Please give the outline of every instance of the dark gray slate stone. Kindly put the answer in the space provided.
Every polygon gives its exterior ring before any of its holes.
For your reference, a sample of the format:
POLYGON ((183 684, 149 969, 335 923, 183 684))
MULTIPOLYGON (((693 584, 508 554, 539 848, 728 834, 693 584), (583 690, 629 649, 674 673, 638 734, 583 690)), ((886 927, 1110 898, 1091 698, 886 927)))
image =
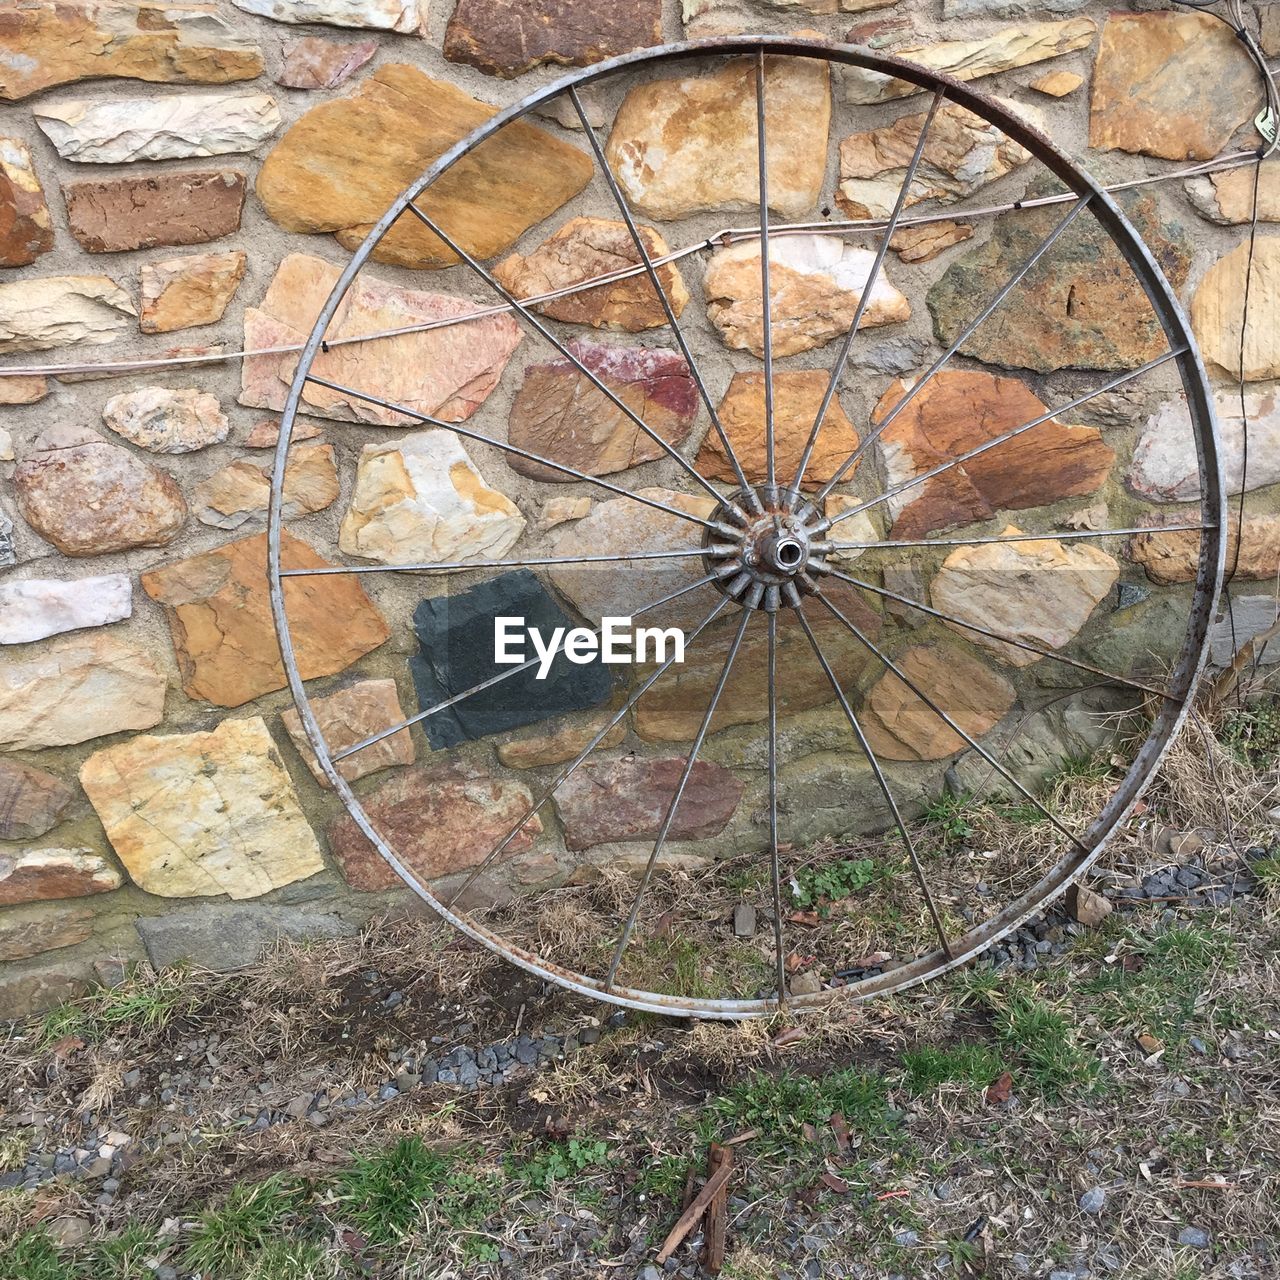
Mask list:
POLYGON ((262 949, 283 938, 295 941, 343 936, 356 931, 337 916, 320 911, 269 905, 217 904, 186 908, 163 916, 139 919, 135 924, 153 967, 162 968, 185 960, 215 971, 229 971, 253 963, 262 949))
MULTIPOLYGON (((556 628, 582 626, 562 609, 532 572, 521 570, 503 575, 464 591, 423 600, 415 611, 414 626, 421 652, 409 661, 420 706, 424 710, 512 668, 494 663, 495 617, 523 617, 527 626, 537 628, 548 641, 556 628)), ((598 661, 579 665, 560 655, 553 661, 545 679, 539 679, 534 666, 421 722, 432 748, 440 749, 599 705, 610 697, 614 681, 608 668, 598 661)), ((527 657, 534 657, 532 646, 526 647, 527 657)))

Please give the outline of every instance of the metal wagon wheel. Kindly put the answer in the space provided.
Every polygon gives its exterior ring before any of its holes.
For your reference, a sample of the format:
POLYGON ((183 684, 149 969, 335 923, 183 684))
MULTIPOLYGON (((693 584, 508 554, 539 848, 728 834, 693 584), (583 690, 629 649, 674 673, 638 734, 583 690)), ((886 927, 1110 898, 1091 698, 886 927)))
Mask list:
MULTIPOLYGON (((306 343, 287 401, 275 464, 269 528, 270 595, 292 696, 321 766, 360 831, 403 881, 456 928, 536 975, 588 996, 653 1012, 742 1019, 901 989, 963 963, 1016 929, 1089 867, 1141 793, 1184 719, 1204 657, 1224 556, 1223 489, 1209 389, 1188 325, 1151 251, 1107 193, 1022 118, 960 83, 863 48, 790 38, 735 37, 676 45, 613 59, 563 79, 500 112, 439 158, 388 210, 343 270, 306 343), (601 936, 568 952, 469 898, 479 880, 512 859, 532 817, 550 818, 565 787, 600 761, 644 759, 652 743, 617 740, 649 691, 680 674, 666 661, 636 672, 571 755, 530 777, 527 802, 501 838, 452 878, 433 884, 402 852, 337 766, 407 725, 418 735, 433 716, 526 671, 511 666, 339 751, 326 740, 311 700, 324 684, 302 678, 295 656, 286 584, 314 574, 357 574, 375 590, 395 581, 434 591, 518 570, 561 571, 569 564, 604 571, 595 592, 642 570, 655 570, 651 604, 618 612, 655 616, 704 598, 687 645, 718 644, 669 787, 641 858, 601 936), (1183 401, 1199 474, 1199 506, 1177 512, 1174 528, 1199 543, 1191 590, 1171 596, 1186 625, 1163 671, 1109 670, 1067 642, 1044 644, 968 621, 950 606, 894 590, 879 575, 886 566, 1002 544, 1117 547, 1148 521, 1143 517, 1062 533, 1061 512, 1023 507, 1020 532, 953 524, 913 538, 880 533, 841 541, 840 525, 1102 396, 1151 385, 1167 412, 1183 401), (482 456, 487 473, 511 459, 541 466, 541 483, 573 482, 571 493, 598 496, 686 531, 683 545, 555 555, 545 551, 455 563, 386 564, 335 554, 327 571, 282 564, 285 465, 296 419, 327 393, 400 425, 353 432, 353 443, 419 429, 446 429, 482 456), (445 421, 388 398, 375 386, 349 387, 316 367, 343 336, 330 331, 336 312, 387 235, 408 224, 428 231, 457 258, 448 271, 416 275, 414 288, 450 288, 473 304, 471 314, 420 324, 422 331, 510 314, 544 355, 558 355, 647 442, 649 468, 680 500, 639 489, 632 467, 593 475, 512 444, 482 408, 470 419, 445 421), (897 230, 984 214, 964 202, 910 214, 931 128, 946 108, 964 108, 1027 152, 1056 183, 1056 192, 1018 208, 1059 206, 1052 229, 1004 280, 989 280, 956 337, 929 356, 889 410, 861 424, 857 446, 816 483, 810 473, 828 410, 850 384, 862 321, 897 230), (1167 346, 1151 359, 1106 375, 1063 374, 1071 393, 1039 414, 893 485, 879 479, 871 451, 892 423, 945 368, 981 369, 961 349, 1086 224, 1100 229, 1131 274, 1167 346), (858 901, 872 919, 876 893, 914 901, 915 954, 845 974, 842 987, 803 994, 789 992, 785 956, 806 944, 788 920, 798 840, 812 833, 813 796, 787 805, 788 675, 799 653, 810 654, 801 681, 848 736, 842 747, 873 786, 881 824, 898 832, 896 871, 858 901), (565 289, 519 299, 423 205, 446 174, 506 129, 557 106, 580 125, 600 193, 635 245, 634 264, 565 289), (579 93, 588 87, 607 98, 676 71, 714 71, 731 66, 754 86, 755 222, 656 257, 641 227, 661 224, 634 206, 579 93), (1142 726, 1123 775, 1100 797, 1089 822, 1064 818, 1009 753, 1014 736, 971 732, 894 657, 904 643, 875 635, 885 606, 925 624, 1013 677, 1033 664, 1089 688, 1113 690, 1142 726), (929 97, 894 104, 923 121, 888 217, 779 222, 767 189, 779 140, 766 86, 773 68, 817 65, 893 77, 929 97), (773 928, 755 952, 766 968, 727 992, 669 980, 650 965, 636 982, 628 957, 653 933, 653 902, 671 846, 682 834, 680 805, 696 794, 699 759, 728 739, 718 758, 751 764, 756 811, 718 847, 749 867, 773 928), (547 313, 555 299, 620 278, 647 282, 666 322, 646 336, 678 350, 693 380, 723 479, 712 481, 625 402, 565 342, 586 331, 547 313), (875 249, 852 321, 805 361, 829 373, 798 467, 778 465, 771 263, 784 236, 831 236, 875 249), (985 915, 960 912, 967 870, 948 891, 935 881, 950 872, 923 847, 911 819, 961 754, 972 758, 1037 824, 1039 844, 985 915), (755 466, 743 467, 747 442, 725 430, 705 370, 725 371, 726 352, 691 306, 681 320, 658 273, 669 262, 695 260, 726 244, 756 245, 760 260, 762 406, 755 466), (862 696, 873 673, 892 682, 915 716, 931 717, 949 751, 911 764, 911 804, 902 803, 898 766, 885 763, 867 734, 862 696), (762 680, 757 707, 725 723, 714 718, 739 660, 753 663, 762 680), (871 664, 848 678, 850 645, 871 664)), ((822 796, 821 812, 848 813, 855 829, 869 803, 865 790, 822 796)), ((680 910, 698 912, 696 875, 673 889, 680 910)), ((1037 703, 1033 687, 1005 720, 1037 703)), ((539 243, 556 224, 542 224, 523 243, 539 243)), ((314 545, 323 541, 313 520, 305 536, 314 545)))

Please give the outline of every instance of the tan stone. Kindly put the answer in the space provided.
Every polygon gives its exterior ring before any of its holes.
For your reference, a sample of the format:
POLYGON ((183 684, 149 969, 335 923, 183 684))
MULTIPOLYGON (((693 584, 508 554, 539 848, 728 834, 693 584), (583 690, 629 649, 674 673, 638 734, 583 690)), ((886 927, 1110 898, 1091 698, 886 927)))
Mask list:
MULTIPOLYGON (((894 660, 905 677, 913 683, 967 734, 977 739, 993 728, 1015 703, 1017 693, 1010 682, 964 652, 937 646, 916 646, 894 660)), ((859 718, 873 752, 882 759, 913 761, 941 760, 966 747, 964 738, 952 729, 893 673, 888 670, 870 690, 859 718)))
MULTIPOLYGON (((1110 555, 1092 546, 1043 540, 962 546, 949 554, 929 587, 933 607, 959 620, 946 624, 974 644, 986 648, 1007 664, 1020 667, 1042 660, 1040 654, 978 633, 959 623, 969 622, 1007 639, 1049 650, 1059 649, 1071 641, 1088 620, 1097 604, 1111 592, 1119 577, 1119 565, 1110 555)), ((1010 524, 1004 531, 1005 538, 1022 532, 1010 524)))
MULTIPOLYGON (((231 708, 286 685, 268 599, 266 534, 258 534, 150 571, 140 577, 144 590, 165 607, 184 688, 189 696, 231 708)), ((297 665, 303 680, 338 673, 383 643, 390 635, 387 625, 353 574, 322 577, 292 577, 284 585, 284 598, 297 665)), ((282 534, 281 563, 283 568, 315 568, 329 565, 304 542, 286 533, 282 534)))
POLYGON ((0 282, 0 354, 38 351, 69 345, 101 345, 116 341, 136 313, 127 293, 109 278, 95 274, 22 279, 0 282))
MULTIPOLYGON (((243 441, 244 447, 254 449, 275 449, 278 445, 281 425, 279 421, 267 421, 255 425, 250 431, 243 441)), ((290 438, 290 446, 319 438, 323 430, 317 425, 296 417, 290 438)))
POLYGON ((144 265, 141 270, 141 309, 140 326, 143 333, 162 333, 216 323, 221 318, 243 278, 246 262, 246 252, 237 250, 225 253, 196 254, 144 265))
POLYGON ((85 907, 31 908, 0 914, 0 963, 12 962, 79 943, 92 936, 94 913, 85 907))
MULTIPOLYGON (((848 543, 875 543, 883 540, 881 533, 872 518, 870 510, 860 510, 846 517, 844 513, 861 507, 866 500, 855 496, 833 493, 824 502, 824 515, 837 522, 827 535, 834 541, 848 543)), ((864 549, 853 548, 837 550, 828 554, 828 560, 847 563, 857 560, 864 553, 864 549)))
POLYGON ((1048 73, 1030 82, 1030 87, 1038 92, 1054 98, 1060 98, 1068 95, 1078 89, 1084 82, 1084 77, 1076 73, 1063 70, 1048 73))
POLYGON ((46 88, 91 78, 116 77, 168 83, 222 83, 253 79, 263 71, 262 58, 256 46, 237 35, 212 4, 153 3, 148 0, 123 5, 116 3, 68 3, 57 0, 26 0, 0 13, 0 64, 5 65, 5 79, 0 84, 0 99, 16 100, 46 88))
POLYGON ((1233 132, 1257 111, 1262 101, 1255 68, 1231 29, 1212 14, 1181 11, 1145 13, 1112 12, 1105 21, 1092 81, 1089 144, 1097 149, 1117 149, 1174 160, 1206 160, 1214 157, 1227 145, 1233 132))
MULTIPOLYGON (((195 487, 191 496, 192 511, 202 523, 223 529, 238 529, 249 521, 266 517, 270 501, 272 464, 241 458, 212 474, 195 487)), ((283 519, 290 520, 325 509, 337 499, 340 489, 333 446, 326 444, 302 444, 290 450, 284 477, 282 508, 283 519)))
POLYGON ((110 430, 139 447, 155 453, 178 454, 193 452, 224 441, 230 433, 230 425, 216 397, 196 388, 173 389, 159 386, 135 388, 112 397, 103 405, 103 421, 110 430))
POLYGON ((48 394, 48 381, 44 376, 33 375, 29 376, 0 377, 0 406, 19 405, 37 403, 48 394))
MULTIPOLYGON (((844 244, 833 236, 780 236, 770 243, 770 326, 774 357, 783 357, 811 349, 847 333, 867 284, 875 256, 873 251, 844 244)), ((708 262, 704 282, 708 316, 727 346, 763 357, 763 297, 760 244, 749 240, 717 251, 708 262)), ((905 321, 911 316, 909 301, 892 284, 882 266, 859 324, 860 330, 905 321)))
MULTIPOLYGON (((575 216, 529 254, 514 253, 497 264, 493 275, 518 298, 523 299, 567 288, 589 279, 636 266, 641 260, 625 222, 575 216)), ((626 332, 637 332, 669 323, 647 272, 537 305, 534 310, 561 321, 626 332)), ((659 281, 675 315, 679 317, 690 298, 677 265, 671 262, 657 267, 659 281)), ((671 252, 663 237, 651 227, 637 227, 651 261, 671 252)))
MULTIPOLYGON (((774 372, 774 414, 775 474, 788 485, 795 473, 831 376, 826 370, 787 370, 774 372)), ((767 476, 764 379, 762 373, 736 372, 717 411, 722 425, 749 482, 763 483, 767 476)), ((830 478, 858 446, 859 438, 836 395, 830 405, 804 478, 805 487, 814 487, 830 478)), ((709 479, 732 482, 735 475, 717 433, 709 430, 694 463, 698 471, 709 479)), ((856 466, 845 475, 851 479, 857 472, 856 466)))
POLYGON ((115 890, 123 884, 122 875, 99 854, 89 849, 31 848, 0 852, 0 906, 82 897, 115 890))
MULTIPOLYGON (((651 81, 631 88, 616 115, 606 147, 606 159, 630 203, 647 216, 668 220, 700 212, 756 209, 759 200, 754 60, 735 60, 710 73, 651 81)), ((831 107, 828 66, 818 60, 765 59, 766 138, 773 140, 768 159, 768 190, 771 207, 782 217, 799 218, 811 210, 819 198, 825 172, 831 107)))
POLYGON ((1067 912, 1074 920, 1088 928, 1098 929, 1114 909, 1112 902, 1101 894, 1079 884, 1073 884, 1068 887, 1064 902, 1067 912))
POLYGON ((1250 223, 1254 214, 1256 176, 1256 199, 1258 220, 1262 222, 1280 222, 1280 160, 1273 159, 1262 164, 1260 171, 1252 164, 1193 179, 1187 185, 1187 192, 1196 208, 1212 221, 1227 225, 1250 223))
POLYGON ((7 655, 0 667, 0 750, 36 750, 46 747, 76 744, 99 736, 154 727, 162 719, 167 679, 144 650, 103 633, 83 633, 55 639, 35 650, 24 650, 22 656, 7 655))
MULTIPOLYGON (((394 286, 362 272, 336 311, 327 333, 331 351, 318 353, 310 368, 313 375, 405 406, 410 411, 458 422, 470 416, 490 394, 522 336, 520 326, 505 314, 364 343, 333 345, 338 339, 470 315, 477 305, 448 295, 394 286)), ((314 256, 291 254, 283 259, 260 306, 245 310, 244 345, 251 350, 304 342, 341 271, 338 267, 314 256)), ((243 361, 240 402, 251 407, 282 410, 296 367, 296 355, 256 356, 243 361)), ((391 426, 412 424, 413 418, 308 382, 301 399, 306 411, 322 417, 391 426)))
POLYGON ((0 137, 0 268, 28 265, 54 247, 54 234, 43 189, 35 172, 29 149, 18 138, 0 137))
POLYGON ((235 900, 256 897, 324 870, 317 841, 299 806, 289 777, 262 717, 243 720, 225 720, 210 732, 163 736, 141 735, 94 753, 82 765, 79 778, 114 848, 133 880, 144 891, 166 897, 228 895, 235 900))
MULTIPOLYGON (((894 55, 933 71, 943 72, 965 82, 1049 59, 1091 45, 1097 27, 1089 18, 1077 17, 1061 21, 1028 21, 977 38, 908 45, 894 49, 894 55)), ((842 68, 845 102, 867 105, 923 92, 920 87, 876 71, 859 68, 842 68)))
MULTIPOLYGON (((397 197, 447 149, 495 114, 496 109, 406 64, 389 64, 379 67, 352 96, 315 106, 292 125, 264 160, 254 188, 268 214, 289 232, 335 232, 343 246, 354 250, 397 197)), ((417 206, 469 253, 484 261, 506 251, 529 228, 547 217, 584 187, 592 175, 592 161, 578 149, 521 120, 510 125, 451 168, 418 198, 417 206)), ((373 252, 374 259, 412 267, 440 267, 457 261, 456 255, 411 214, 401 218, 373 252)))
POLYGON ((797 18, 809 15, 829 16, 839 13, 856 13, 893 4, 896 0, 682 0, 682 13, 686 36, 691 39, 712 36, 755 32, 761 28, 761 10, 771 11, 783 18, 797 18))
POLYGON ((1211 267, 1197 287, 1191 306, 1191 322, 1204 359, 1233 375, 1253 381, 1280 377, 1280 256, 1280 235, 1258 236, 1252 247, 1252 268, 1250 273, 1251 244, 1242 242, 1211 267), (1241 329, 1244 318, 1243 301, 1247 273, 1249 273, 1249 322, 1245 330, 1243 370, 1241 364, 1241 329))
POLYGON ((547 530, 567 522, 584 518, 592 509, 592 499, 585 497, 559 497, 550 499, 543 505, 539 522, 542 529, 547 530))
MULTIPOLYGON (((586 713, 562 717, 510 735, 499 742, 497 750, 499 761, 508 768, 528 769, 564 763, 577 757, 609 723, 619 710, 616 705, 586 713)), ((606 731, 598 744, 598 749, 603 750, 620 745, 626 736, 627 727, 625 718, 606 731)))
MULTIPOLYGON (((936 530, 988 519, 998 511, 1044 506, 1065 498, 1093 493, 1105 483, 1116 457, 1097 428, 1064 424, 1053 418, 888 499, 893 538, 916 539, 936 530)), ((879 436, 877 443, 888 489, 892 489, 1043 416, 1048 408, 1018 379, 983 372, 952 369, 937 372, 879 436)), ((909 391, 909 384, 899 378, 887 389, 872 414, 872 424, 878 426, 909 391)))
POLYGON ((972 237, 973 229, 972 225, 950 221, 945 221, 901 228, 891 237, 890 246, 904 263, 922 263, 930 261, 946 250, 972 237))
MULTIPOLYGON (((369 737, 404 721, 405 716, 400 704, 394 679, 361 680, 334 693, 310 699, 310 705, 330 754, 338 753, 369 737)), ((360 752, 336 763, 339 774, 349 782, 387 768, 412 764, 415 759, 415 748, 409 729, 404 729, 364 748, 360 752)), ((292 741, 318 783, 327 790, 333 787, 321 766, 306 736, 298 711, 290 709, 282 713, 282 721, 292 741)))
MULTIPOLYGON (((1280 515, 1245 513, 1243 540, 1240 536, 1238 516, 1230 516, 1225 563, 1232 578, 1271 581, 1280 571, 1280 515)), ((1150 579, 1163 585, 1195 581, 1199 561, 1201 533, 1194 530, 1143 533, 1131 539, 1126 555, 1135 563, 1141 565, 1150 579)), ((1180 524, 1189 522, 1184 517, 1169 519, 1180 524)))
POLYGON ((417 34, 425 21, 426 5, 417 0, 231 0, 237 8, 278 22, 296 24, 325 23, 337 26, 394 31, 403 34, 417 34))

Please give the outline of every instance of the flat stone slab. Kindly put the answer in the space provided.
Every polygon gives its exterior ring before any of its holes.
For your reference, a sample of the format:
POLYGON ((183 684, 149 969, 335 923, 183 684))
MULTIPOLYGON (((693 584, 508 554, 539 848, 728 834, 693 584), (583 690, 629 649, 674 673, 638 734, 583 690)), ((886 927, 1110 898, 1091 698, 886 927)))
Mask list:
POLYGON ((186 962, 218 972, 232 971, 254 963, 262 951, 282 940, 301 942, 345 936, 354 932, 356 927, 335 914, 308 908, 258 904, 247 906, 209 904, 136 920, 135 925, 153 967, 160 969, 186 962))

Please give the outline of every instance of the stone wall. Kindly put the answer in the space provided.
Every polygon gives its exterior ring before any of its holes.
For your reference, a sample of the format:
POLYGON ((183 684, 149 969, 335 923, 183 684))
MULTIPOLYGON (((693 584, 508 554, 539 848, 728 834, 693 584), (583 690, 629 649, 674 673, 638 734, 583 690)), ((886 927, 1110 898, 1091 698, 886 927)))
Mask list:
MULTIPOLYGON (((15 2, 0 14, 0 358, 7 367, 254 348, 303 336, 346 254, 425 160, 503 105, 572 66, 650 43, 737 29, 818 29, 978 78, 1109 183, 1165 171, 1253 142, 1257 79, 1226 28, 1197 13, 1111 11, 1076 0, 684 0, 684 12, 656 0, 398 0, 242 0, 216 5, 15 2)), ((276 935, 339 934, 407 900, 309 764, 275 650, 263 579, 267 476, 289 361, 261 358, 122 376, 0 379, 0 997, 0 1017, 44 1006, 139 959, 234 967, 276 935)), ((411 526, 422 545, 444 555, 502 554, 528 527, 572 550, 635 534, 604 501, 536 497, 538 474, 475 461, 454 442, 387 435, 370 453, 360 407, 313 403, 290 455, 286 563, 319 563, 309 543, 381 561, 402 553, 378 519, 380 450, 425 476, 465 478, 421 503, 447 515, 411 526)), ((393 736, 350 768, 373 809, 431 878, 457 876, 503 831, 552 764, 570 758, 607 719, 612 689, 577 685, 499 701, 474 717, 393 736)), ((894 513, 897 537, 988 521, 1021 508, 1019 485, 1063 515, 1107 500, 1119 521, 1136 494, 1184 516, 1196 494, 1191 455, 1138 394, 1099 403, 1039 449, 959 488, 930 486, 894 513)), ((430 657, 460 616, 438 617, 419 583, 302 578, 291 606, 303 675, 316 679, 334 745, 355 742, 450 685, 430 657)), ((936 414, 960 404, 998 431, 1035 413, 1042 400, 1005 370, 1119 369, 1151 357, 1159 339, 1088 239, 934 390, 936 414)), ((601 475, 622 468, 639 484, 658 455, 615 421, 584 453, 565 453, 551 406, 584 390, 503 318, 447 353, 415 336, 361 356, 364 384, 453 420, 487 400, 529 446, 601 475)), ((975 289, 1052 226, 1053 210, 971 230, 961 222, 901 235, 867 319, 874 327, 829 440, 842 443, 959 328, 975 289)), ((614 748, 547 821, 524 831, 486 895, 554 883, 641 850, 720 661, 691 662, 671 695, 647 704, 634 752, 614 748)), ((577 198, 591 170, 580 132, 544 118, 494 170, 521 178, 517 197, 448 207, 517 292, 537 287, 568 262, 585 275, 626 258, 601 193, 577 198)), ((1126 205, 1189 306, 1220 393, 1230 477, 1239 489, 1238 324, 1252 171, 1151 187, 1126 205)), ((1237 581, 1236 635, 1242 639, 1274 616, 1266 585, 1277 574, 1280 323, 1280 163, 1265 168, 1245 375, 1250 381, 1249 507, 1237 581)), ((1123 567, 1056 543, 1081 587, 1040 607, 1089 660, 1117 670, 1177 645, 1187 602, 1188 548, 1172 535, 1136 540, 1123 567)), ((649 294, 623 287, 566 304, 555 318, 582 325, 580 350, 675 440, 704 429, 689 380, 663 355, 601 351, 596 328, 640 332, 662 321, 649 294)), ((675 835, 684 854, 706 855, 759 838, 760 737, 730 697, 675 835)), ((814 836, 877 806, 865 776, 848 776, 839 710, 806 699, 817 674, 783 708, 794 836, 814 836), (835 778, 847 798, 841 815, 824 810, 824 785, 835 778)), ((724 251, 705 271, 664 276, 672 302, 705 305, 726 424, 751 421, 757 387, 729 355, 759 350, 750 252, 724 251)), ((812 288, 786 332, 779 415, 806 426, 832 352, 817 349, 850 323, 831 242, 780 248, 781 265, 812 288)), ((1028 184, 1014 149, 948 110, 940 121, 930 195, 1019 198, 1028 184)), ((441 245, 422 233, 388 240, 349 330, 440 314, 425 268, 442 266, 441 245)), ((884 181, 909 158, 914 130, 887 104, 868 133, 841 133, 834 202, 850 216, 884 215, 884 181)), ((1013 718, 1014 675, 924 644, 903 651, 976 733, 1013 718)), ((861 689, 872 733, 918 798, 926 785, 912 770, 959 745, 914 718, 852 651, 836 658, 861 689)), ((827 77, 811 66, 770 72, 792 131, 794 217, 815 206, 804 146, 827 111, 827 77)), ((1020 724, 1016 752, 1027 770, 1091 743, 1090 694, 1020 724)), ((655 216, 693 217, 681 231, 713 232, 716 175, 678 170, 633 192, 655 216)), ((922 470, 927 413, 899 425, 889 478, 922 470)), ((893 84, 847 72, 834 79, 837 102, 892 104, 893 84)), ((640 147, 664 104, 637 102, 619 130, 640 147)), ((589 617, 594 583, 563 576, 556 587, 589 617)), ((1263 41, 1280 53, 1275 6, 1264 7, 1263 41)), ((535 584, 529 608, 560 608, 535 584)), ((729 478, 704 442, 699 462, 729 478)), ((868 625, 911 630, 891 614, 868 625)))

